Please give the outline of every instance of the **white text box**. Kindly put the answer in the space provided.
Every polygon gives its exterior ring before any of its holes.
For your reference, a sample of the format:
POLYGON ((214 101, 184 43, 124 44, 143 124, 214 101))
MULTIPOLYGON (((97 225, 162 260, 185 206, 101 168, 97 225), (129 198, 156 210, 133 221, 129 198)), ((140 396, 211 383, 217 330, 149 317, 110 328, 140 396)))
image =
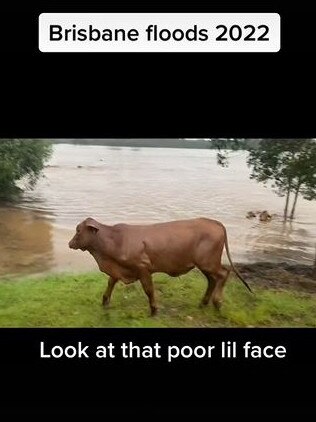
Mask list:
POLYGON ((278 52, 280 48, 280 16, 276 13, 42 13, 39 17, 39 49, 43 52, 278 52))

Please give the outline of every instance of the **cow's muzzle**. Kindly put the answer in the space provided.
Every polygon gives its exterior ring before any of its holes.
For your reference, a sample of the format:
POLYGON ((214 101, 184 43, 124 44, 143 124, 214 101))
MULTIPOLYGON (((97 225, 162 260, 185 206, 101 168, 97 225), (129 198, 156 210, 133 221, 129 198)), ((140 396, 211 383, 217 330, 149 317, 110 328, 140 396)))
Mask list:
POLYGON ((77 250, 78 248, 78 247, 73 241, 69 241, 68 245, 70 249, 72 249, 77 250))

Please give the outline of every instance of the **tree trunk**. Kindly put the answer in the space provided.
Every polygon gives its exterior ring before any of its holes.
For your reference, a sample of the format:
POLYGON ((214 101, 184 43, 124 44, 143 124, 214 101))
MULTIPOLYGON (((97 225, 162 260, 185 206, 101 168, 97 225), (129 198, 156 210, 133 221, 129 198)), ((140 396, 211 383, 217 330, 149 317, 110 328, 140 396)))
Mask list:
POLYGON ((298 187, 295 192, 295 195, 292 208, 290 216, 291 221, 292 220, 294 219, 295 211, 296 206, 299 193, 300 189, 300 185, 298 185, 298 187))
POLYGON ((289 185, 286 196, 286 201, 284 211, 284 217, 283 221, 286 222, 288 214, 288 210, 290 195, 291 189, 289 185))

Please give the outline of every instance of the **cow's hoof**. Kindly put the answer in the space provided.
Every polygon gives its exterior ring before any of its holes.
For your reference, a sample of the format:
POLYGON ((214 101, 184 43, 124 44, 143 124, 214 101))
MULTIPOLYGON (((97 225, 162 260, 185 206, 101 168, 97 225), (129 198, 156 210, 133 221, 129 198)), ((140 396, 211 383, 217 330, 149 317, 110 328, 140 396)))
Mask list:
POLYGON ((206 307, 209 303, 209 301, 202 299, 202 300, 199 305, 200 308, 202 308, 206 307))
POLYGON ((152 317, 156 315, 157 315, 158 309, 159 308, 151 308, 151 315, 150 313, 151 317, 152 317))
POLYGON ((103 297, 102 303, 103 304, 101 305, 105 307, 109 305, 110 301, 108 297, 103 297))
POLYGON ((222 302, 218 301, 214 302, 213 301, 214 308, 218 311, 220 311, 222 306, 222 302))

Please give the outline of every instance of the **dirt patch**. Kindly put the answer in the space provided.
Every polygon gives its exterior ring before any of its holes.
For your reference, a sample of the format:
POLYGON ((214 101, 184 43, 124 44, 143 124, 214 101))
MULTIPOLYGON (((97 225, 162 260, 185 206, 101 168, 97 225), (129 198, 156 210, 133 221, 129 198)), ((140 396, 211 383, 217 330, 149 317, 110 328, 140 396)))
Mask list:
POLYGON ((266 287, 276 289, 286 289, 302 291, 310 293, 316 293, 316 280, 315 273, 313 273, 313 267, 305 265, 293 265, 285 263, 274 264, 276 263, 263 262, 265 263, 241 264, 236 265, 240 272, 249 283, 254 286, 266 287))

